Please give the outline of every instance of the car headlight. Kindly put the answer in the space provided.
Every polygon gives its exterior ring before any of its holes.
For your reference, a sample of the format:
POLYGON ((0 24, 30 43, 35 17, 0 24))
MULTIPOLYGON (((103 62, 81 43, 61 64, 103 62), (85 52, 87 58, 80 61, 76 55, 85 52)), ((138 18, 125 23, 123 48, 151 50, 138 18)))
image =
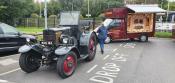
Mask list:
POLYGON ((26 38, 26 41, 29 42, 30 42, 30 38, 26 38))
POLYGON ((63 43, 66 44, 68 43, 68 38, 63 38, 63 43))

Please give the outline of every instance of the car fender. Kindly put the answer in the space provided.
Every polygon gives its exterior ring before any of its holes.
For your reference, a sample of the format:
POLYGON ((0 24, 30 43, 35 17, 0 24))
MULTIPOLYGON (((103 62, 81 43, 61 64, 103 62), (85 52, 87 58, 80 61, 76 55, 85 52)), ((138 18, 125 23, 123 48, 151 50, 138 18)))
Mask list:
MULTIPOLYGON (((97 39, 97 36, 95 32, 93 31, 86 33, 81 36, 80 39, 80 45, 83 46, 88 46, 89 45, 89 41, 88 41, 90 38, 91 34, 95 34, 95 35, 97 39)), ((97 43, 97 42, 96 41, 96 43, 97 43)))
POLYGON ((18 51, 20 53, 25 53, 31 50, 32 48, 32 46, 28 45, 24 45, 20 47, 18 51))
POLYGON ((38 53, 42 54, 42 51, 43 47, 39 44, 35 44, 37 45, 24 45, 19 48, 18 52, 21 53, 26 53, 32 50, 38 53))
POLYGON ((74 51, 77 55, 78 57, 80 55, 79 50, 74 46, 70 46, 64 47, 66 46, 60 46, 62 47, 58 47, 55 51, 55 54, 59 56, 62 55, 64 55, 71 51, 74 51))

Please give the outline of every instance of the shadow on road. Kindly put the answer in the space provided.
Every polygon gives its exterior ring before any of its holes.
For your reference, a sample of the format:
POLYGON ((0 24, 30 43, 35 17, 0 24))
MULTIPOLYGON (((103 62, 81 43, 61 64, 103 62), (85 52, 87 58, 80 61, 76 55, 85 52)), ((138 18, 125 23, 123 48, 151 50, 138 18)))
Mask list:
POLYGON ((118 41, 113 41, 110 43, 121 43, 126 42, 124 43, 135 42, 141 42, 138 40, 116 40, 118 41))
POLYGON ((8 56, 16 54, 18 54, 18 51, 10 51, 8 52, 4 52, 0 53, 0 57, 8 56))

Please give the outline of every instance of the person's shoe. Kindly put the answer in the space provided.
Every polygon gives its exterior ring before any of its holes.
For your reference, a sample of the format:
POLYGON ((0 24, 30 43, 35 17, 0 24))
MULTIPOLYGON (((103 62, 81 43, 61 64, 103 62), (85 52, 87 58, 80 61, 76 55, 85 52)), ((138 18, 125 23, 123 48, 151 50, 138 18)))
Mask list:
POLYGON ((101 54, 104 54, 104 52, 105 51, 101 50, 101 54))

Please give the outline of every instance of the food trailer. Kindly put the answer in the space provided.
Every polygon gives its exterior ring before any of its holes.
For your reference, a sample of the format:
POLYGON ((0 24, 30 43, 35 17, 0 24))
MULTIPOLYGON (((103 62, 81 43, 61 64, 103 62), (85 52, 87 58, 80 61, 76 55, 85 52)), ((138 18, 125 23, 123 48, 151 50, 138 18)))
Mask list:
POLYGON ((108 36, 105 42, 108 43, 111 41, 115 40, 124 39, 134 39, 136 38, 143 42, 144 42, 148 41, 148 37, 153 37, 155 33, 155 29, 156 13, 163 13, 166 11, 158 7, 158 5, 126 5, 125 7, 115 8, 107 9, 104 14, 105 14, 105 16, 106 20, 103 22, 106 27, 107 27, 108 31, 108 36))

